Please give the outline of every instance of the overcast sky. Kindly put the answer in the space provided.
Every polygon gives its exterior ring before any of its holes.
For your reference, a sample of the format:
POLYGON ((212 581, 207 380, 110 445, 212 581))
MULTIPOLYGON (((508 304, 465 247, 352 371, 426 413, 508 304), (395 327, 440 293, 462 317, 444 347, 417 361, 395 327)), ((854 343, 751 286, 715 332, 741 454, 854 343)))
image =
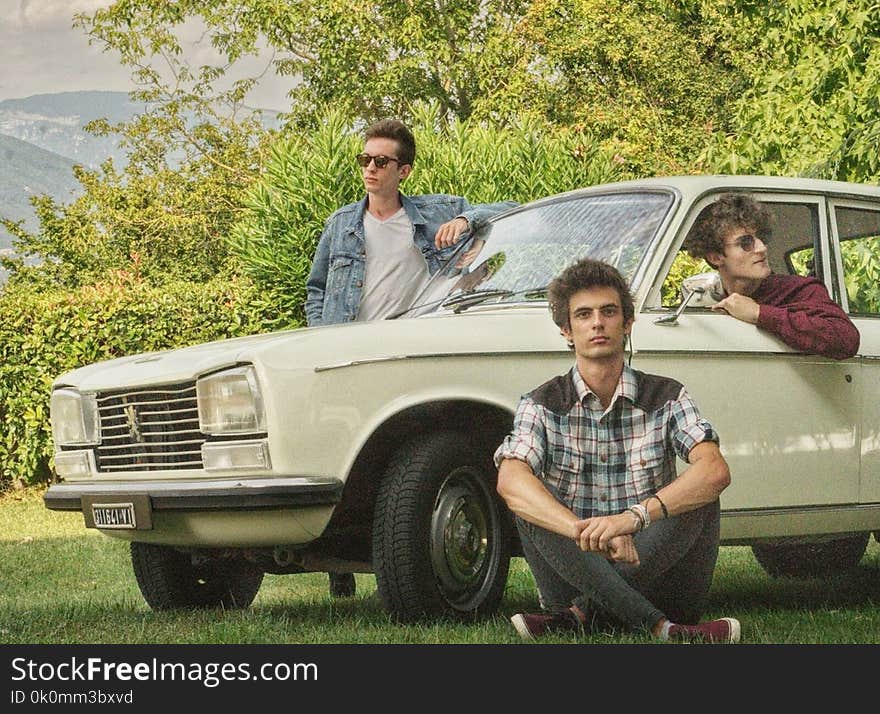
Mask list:
MULTIPOLYGON (((0 0, 0 99, 25 97, 37 94, 82 90, 130 91, 129 72, 120 66, 116 55, 102 52, 99 46, 90 46, 83 31, 72 27, 72 17, 79 12, 88 13, 110 4, 110 0, 0 0)), ((248 101, 251 106, 282 110, 288 109, 284 83, 264 80, 248 101)), ((192 45, 191 49, 197 63, 210 55, 211 48, 192 45)))

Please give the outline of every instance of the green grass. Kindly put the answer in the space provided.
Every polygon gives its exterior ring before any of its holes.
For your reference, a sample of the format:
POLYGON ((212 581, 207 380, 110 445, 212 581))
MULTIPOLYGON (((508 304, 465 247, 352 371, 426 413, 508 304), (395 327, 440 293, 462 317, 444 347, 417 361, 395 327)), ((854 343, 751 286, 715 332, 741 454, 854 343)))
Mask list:
MULTIPOLYGON (((127 544, 84 528, 81 515, 48 511, 43 505, 39 490, 0 495, 0 644, 196 643, 301 644, 347 643, 510 644, 520 643, 508 620, 511 614, 536 607, 536 591, 525 561, 515 558, 502 606, 493 618, 467 623, 443 621, 404 626, 391 622, 376 597, 375 580, 372 575, 357 575, 358 595, 351 599, 333 600, 328 597, 326 574, 267 576, 252 607, 244 611, 152 612, 143 601, 131 571, 127 544)), ((735 616, 742 621, 744 642, 774 644, 880 644, 880 546, 873 538, 859 568, 847 575, 826 579, 772 579, 763 572, 747 547, 722 547, 706 616, 735 616)), ((549 643, 646 643, 646 639, 624 634, 596 634, 579 638, 551 638, 549 643)))

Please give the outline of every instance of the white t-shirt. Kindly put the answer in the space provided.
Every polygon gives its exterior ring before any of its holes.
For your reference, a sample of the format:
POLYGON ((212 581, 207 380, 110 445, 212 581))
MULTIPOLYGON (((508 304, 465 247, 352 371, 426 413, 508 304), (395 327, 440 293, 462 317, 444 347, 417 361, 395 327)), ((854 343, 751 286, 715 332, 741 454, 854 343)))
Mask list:
POLYGON ((427 283, 429 278, 427 263, 413 241, 413 224, 402 207, 396 213, 384 221, 380 220, 367 211, 363 214, 366 250, 365 277, 362 295, 357 317, 357 321, 381 319, 406 308, 427 283))

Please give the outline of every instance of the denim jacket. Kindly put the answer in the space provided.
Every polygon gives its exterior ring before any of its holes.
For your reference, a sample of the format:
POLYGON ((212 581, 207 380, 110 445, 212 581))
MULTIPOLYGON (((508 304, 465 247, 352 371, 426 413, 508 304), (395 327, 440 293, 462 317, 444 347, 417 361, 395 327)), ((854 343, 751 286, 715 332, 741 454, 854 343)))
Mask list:
MULTIPOLYGON (((327 220, 318 245, 307 284, 306 315, 309 327, 353 321, 359 310, 365 276, 364 213, 368 204, 366 197, 359 202, 347 205, 335 211, 327 220)), ((425 258, 430 275, 435 273, 455 246, 439 250, 434 245, 435 234, 442 224, 460 216, 468 220, 470 231, 476 230, 490 217, 517 204, 513 202, 503 202, 473 206, 463 197, 441 194, 406 196, 400 195, 401 202, 414 228, 413 242, 425 258)))

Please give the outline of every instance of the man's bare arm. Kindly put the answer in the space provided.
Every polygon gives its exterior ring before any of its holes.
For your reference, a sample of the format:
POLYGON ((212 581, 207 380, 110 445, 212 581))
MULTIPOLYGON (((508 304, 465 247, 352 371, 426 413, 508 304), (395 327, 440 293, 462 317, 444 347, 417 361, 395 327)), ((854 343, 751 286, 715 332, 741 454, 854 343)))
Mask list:
POLYGON ((506 458, 500 463, 498 475, 497 491, 507 504, 511 511, 525 520, 549 530, 573 539, 577 538, 579 531, 574 527, 578 520, 574 513, 557 500, 545 487, 539 478, 537 478, 528 464, 518 459, 506 458))
MULTIPOLYGON (((687 512, 701 507, 716 500, 724 489, 730 484, 730 472, 717 444, 711 441, 704 441, 694 446, 688 455, 689 467, 670 483, 658 491, 658 495, 666 507, 669 516, 687 512)), ((645 502, 652 520, 662 518, 664 514, 659 502, 653 498, 645 502)))

